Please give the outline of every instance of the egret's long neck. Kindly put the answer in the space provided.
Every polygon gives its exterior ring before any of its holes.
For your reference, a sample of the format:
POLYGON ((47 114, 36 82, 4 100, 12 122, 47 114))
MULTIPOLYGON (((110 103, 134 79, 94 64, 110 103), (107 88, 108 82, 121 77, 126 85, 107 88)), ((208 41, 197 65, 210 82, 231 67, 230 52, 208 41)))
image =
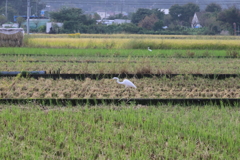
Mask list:
POLYGON ((117 81, 118 84, 123 84, 123 82, 120 82, 118 78, 117 81))

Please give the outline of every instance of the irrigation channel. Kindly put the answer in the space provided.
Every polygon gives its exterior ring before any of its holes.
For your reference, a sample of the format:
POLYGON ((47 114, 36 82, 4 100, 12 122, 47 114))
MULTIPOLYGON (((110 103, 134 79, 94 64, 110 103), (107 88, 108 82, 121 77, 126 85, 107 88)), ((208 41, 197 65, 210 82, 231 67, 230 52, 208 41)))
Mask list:
POLYGON ((106 104, 107 105, 111 104, 118 105, 127 104, 132 105, 130 104, 137 105, 179 105, 184 106, 199 105, 197 106, 211 105, 222 106, 220 105, 227 106, 231 106, 240 107, 240 99, 211 99, 213 98, 207 99, 206 98, 200 99, 137 99, 131 98, 133 99, 0 99, 0 104, 25 104, 34 103, 35 106, 35 104, 44 106, 45 105, 50 105, 71 106, 75 106, 80 105, 78 106, 85 105, 102 105, 106 104))

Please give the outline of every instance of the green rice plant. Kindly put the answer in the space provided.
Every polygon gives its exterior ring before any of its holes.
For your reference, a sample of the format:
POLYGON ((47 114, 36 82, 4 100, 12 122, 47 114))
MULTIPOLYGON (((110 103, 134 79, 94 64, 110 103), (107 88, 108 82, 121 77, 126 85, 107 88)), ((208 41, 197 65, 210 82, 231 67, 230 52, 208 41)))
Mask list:
POLYGON ((210 57, 210 55, 209 51, 205 51, 204 53, 203 51, 203 56, 206 57, 210 57))
POLYGON ((119 106, 110 105, 108 106, 89 106, 89 105, 73 107, 70 106, 66 107, 53 106, 47 107, 29 103, 29 104, 17 106, 9 105, 2 106, 0 114, 1 145, 0 152, 0 159, 41 159, 45 158, 54 159, 136 159, 218 159, 237 159, 239 154, 239 121, 238 108, 227 106, 218 107, 211 105, 183 107, 175 105, 144 106, 132 104, 130 105, 123 104, 119 106))
POLYGON ((68 37, 73 38, 80 38, 81 33, 80 35, 80 33, 76 33, 72 34, 68 34, 68 37))
POLYGON ((193 58, 195 56, 195 52, 193 52, 189 50, 186 52, 187 57, 193 58))
MULTIPOLYGON (((33 57, 32 55, 36 55, 37 58, 53 56, 54 58, 61 57, 65 57, 66 59, 66 55, 76 57, 83 56, 87 57, 106 56, 112 57, 113 56, 119 55, 127 57, 130 55, 133 56, 151 56, 156 57, 158 56, 163 57, 161 56, 168 57, 174 57, 174 53, 175 55, 177 53, 182 54, 186 53, 187 50, 183 49, 161 49, 153 50, 153 52, 149 52, 146 47, 142 49, 92 49, 88 49, 60 48, 28 48, 24 47, 18 48, 12 48, 2 47, 1 50, 0 56, 4 54, 4 55, 9 54, 9 56, 12 54, 18 54, 19 56, 23 55, 27 55, 33 57)), ((226 50, 211 50, 211 56, 219 56, 223 57, 226 56, 226 50)), ((191 49, 192 53, 194 51, 196 56, 203 56, 205 53, 207 51, 209 52, 209 50, 200 50, 191 49)))
MULTIPOLYGON (((61 73, 96 73, 94 74, 103 73, 101 74, 110 73, 130 73, 134 74, 139 73, 157 73, 161 74, 170 73, 195 74, 205 74, 212 73, 216 74, 223 73, 227 74, 231 73, 238 74, 240 73, 239 66, 239 58, 220 59, 212 58, 197 59, 181 58, 186 56, 182 55, 187 52, 186 50, 155 50, 150 53, 147 49, 143 50, 133 50, 109 49, 111 50, 103 49, 57 49, 49 48, 51 49, 29 48, 1 48, 1 62, 0 71, 25 71, 44 70, 48 73, 56 72, 61 67, 61 73), (100 61, 103 63, 92 64, 94 63, 77 63, 79 60, 84 62, 100 61), (166 58, 159 57, 156 55, 164 55, 162 54, 170 56, 166 58), (115 61, 118 63, 105 63, 109 61, 115 61), (5 55, 9 53, 18 55, 5 55), (174 53, 180 53, 175 55, 170 58, 174 53), (129 56, 131 56, 131 60, 127 60, 129 56), (70 61, 65 63, 59 61, 70 61), (99 53, 98 57, 95 53, 99 53), (41 63, 38 61, 46 61, 41 63), (72 61, 76 61, 76 63, 72 63, 72 61), (146 61, 142 60, 146 59, 146 61)), ((211 55, 226 56, 226 51, 213 50, 215 51, 211 51, 211 55)), ((206 50, 188 50, 195 53, 194 56, 203 55, 206 50)))
MULTIPOLYGON (((209 40, 211 39, 216 41, 217 40, 236 40, 240 39, 238 36, 223 36, 217 35, 212 36, 208 35, 153 35, 145 34, 147 35, 139 34, 81 34, 81 38, 96 38, 115 39, 156 39, 185 39, 198 39, 209 40)), ((30 34, 32 35, 28 35, 32 38, 69 38, 69 34, 30 34)), ((74 33, 73 35, 75 35, 74 33)))
POLYGON ((23 46, 28 46, 29 44, 29 42, 31 38, 32 37, 28 35, 24 35, 23 42, 23 46))
POLYGON ((227 50, 226 53, 226 55, 231 57, 235 58, 239 57, 239 52, 236 50, 227 50))

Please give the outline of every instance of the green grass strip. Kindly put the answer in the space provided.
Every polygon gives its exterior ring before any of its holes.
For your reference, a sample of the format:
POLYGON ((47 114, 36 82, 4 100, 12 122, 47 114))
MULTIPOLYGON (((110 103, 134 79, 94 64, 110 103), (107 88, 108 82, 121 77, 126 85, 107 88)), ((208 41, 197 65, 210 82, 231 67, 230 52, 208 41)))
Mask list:
POLYGON ((166 50, 157 49, 150 52, 146 49, 78 49, 50 48, 30 48, 24 47, 18 48, 6 47, 2 47, 0 52, 0 56, 2 54, 32 54, 45 56, 50 55, 59 55, 57 56, 64 55, 85 56, 152 56, 169 57, 173 56, 174 57, 189 57, 204 56, 208 57, 215 56, 223 56, 221 57, 227 56, 227 51, 225 50, 192 50, 170 49, 164 49, 166 50))
POLYGON ((0 159, 103 159, 238 159, 240 142, 239 108, 223 106, 219 108, 213 106, 195 107, 197 106, 188 107, 170 106, 172 105, 155 107, 151 106, 138 106, 134 105, 126 106, 94 106, 96 107, 84 106, 59 108, 55 107, 45 108, 39 108, 35 105, 28 104, 24 106, 2 106, 0 114, 0 129, 1 133, 0 140, 1 141, 0 154, 0 159))

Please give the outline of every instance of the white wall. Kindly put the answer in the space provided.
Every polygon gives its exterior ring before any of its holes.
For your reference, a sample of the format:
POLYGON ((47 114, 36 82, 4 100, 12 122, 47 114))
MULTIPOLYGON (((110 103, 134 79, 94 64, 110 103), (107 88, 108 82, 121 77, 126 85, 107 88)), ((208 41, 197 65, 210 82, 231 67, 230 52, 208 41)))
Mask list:
POLYGON ((63 25, 63 23, 47 22, 49 23, 46 23, 46 33, 49 33, 50 31, 50 29, 55 23, 58 27, 62 27, 63 25))
POLYGON ((13 23, 9 24, 4 24, 3 23, 2 28, 18 28, 18 23, 13 23))

